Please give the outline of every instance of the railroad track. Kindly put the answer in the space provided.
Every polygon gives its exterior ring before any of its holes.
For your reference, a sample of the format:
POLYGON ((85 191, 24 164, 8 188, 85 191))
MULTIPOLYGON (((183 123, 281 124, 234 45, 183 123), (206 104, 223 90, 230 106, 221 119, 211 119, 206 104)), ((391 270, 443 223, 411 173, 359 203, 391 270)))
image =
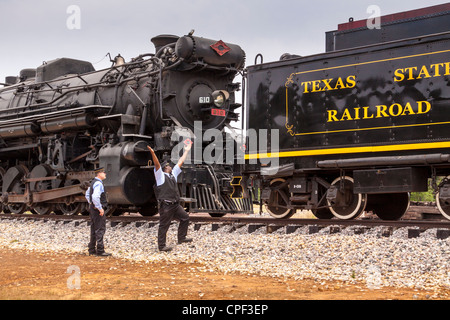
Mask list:
MULTIPOLYGON (((299 218, 283 219, 276 219, 269 217, 238 216, 214 217, 207 215, 198 215, 194 214, 189 216, 191 222, 196 230, 205 225, 211 225, 211 230, 214 231, 225 225, 232 225, 234 230, 247 227, 249 234, 261 228, 265 228, 268 234, 284 227, 286 233, 291 233, 300 228, 305 226, 309 226, 309 233, 314 233, 328 227, 328 233, 337 233, 350 226, 357 226, 359 229, 354 233, 363 233, 372 228, 381 226, 386 228, 383 232, 387 236, 391 235, 393 231, 399 228, 409 228, 408 233, 410 237, 416 237, 421 233, 429 229, 438 229, 438 238, 444 239, 450 236, 450 221, 446 220, 409 220, 387 221, 374 218, 372 219, 357 219, 351 220, 329 219, 303 219, 299 218)), ((33 220, 56 221, 63 223, 75 221, 82 222, 90 222, 89 216, 75 215, 71 216, 65 215, 45 215, 23 214, 19 215, 13 214, 0 214, 0 219, 16 219, 33 220)), ((147 217, 136 215, 124 215, 122 216, 114 216, 106 218, 111 227, 128 225, 133 223, 138 227, 146 223, 157 224, 159 220, 159 216, 147 217)))

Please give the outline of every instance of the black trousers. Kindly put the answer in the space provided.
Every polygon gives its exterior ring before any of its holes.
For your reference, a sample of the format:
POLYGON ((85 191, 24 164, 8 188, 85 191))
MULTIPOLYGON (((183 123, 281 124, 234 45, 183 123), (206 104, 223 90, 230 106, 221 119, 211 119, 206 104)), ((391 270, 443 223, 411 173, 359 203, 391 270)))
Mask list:
POLYGON ((91 223, 90 234, 90 241, 88 247, 89 253, 92 254, 98 253, 99 254, 105 252, 103 239, 106 229, 106 215, 100 216, 100 212, 92 205, 90 205, 89 210, 91 223))
POLYGON ((178 235, 178 241, 182 241, 186 238, 189 224, 189 216, 183 208, 179 203, 171 204, 161 201, 159 211, 160 216, 159 220, 158 239, 158 248, 161 249, 165 247, 166 243, 166 235, 169 228, 172 220, 175 219, 179 220, 178 235))

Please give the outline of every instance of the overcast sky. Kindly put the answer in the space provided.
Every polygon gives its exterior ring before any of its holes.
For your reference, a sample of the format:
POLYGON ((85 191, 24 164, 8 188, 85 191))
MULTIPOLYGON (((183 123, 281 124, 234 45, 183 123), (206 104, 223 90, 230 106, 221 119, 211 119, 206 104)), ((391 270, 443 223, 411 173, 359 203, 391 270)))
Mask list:
POLYGON ((346 22, 351 16, 356 20, 367 19, 371 14, 367 13, 367 8, 371 5, 377 5, 384 15, 445 3, 445 1, 419 0, 404 0, 400 1, 388 0, 322 0, 318 1, 282 0, 166 0, 162 1, 114 0, 104 1, 83 0, 0 0, 0 28, 1 32, 0 63, 0 83, 9 75, 17 75, 22 68, 36 68, 44 61, 62 57, 67 57, 90 61, 97 70, 110 66, 108 59, 102 59, 109 51, 113 57, 119 53, 128 60, 142 53, 154 53, 154 48, 150 40, 154 35, 165 34, 184 35, 195 29, 194 35, 238 44, 247 52, 247 65, 253 64, 256 53, 262 53, 266 62, 276 60, 285 52, 294 53, 304 56, 325 51, 325 32, 335 30, 338 24, 346 22), (71 9, 74 4, 80 9, 80 15, 71 9))

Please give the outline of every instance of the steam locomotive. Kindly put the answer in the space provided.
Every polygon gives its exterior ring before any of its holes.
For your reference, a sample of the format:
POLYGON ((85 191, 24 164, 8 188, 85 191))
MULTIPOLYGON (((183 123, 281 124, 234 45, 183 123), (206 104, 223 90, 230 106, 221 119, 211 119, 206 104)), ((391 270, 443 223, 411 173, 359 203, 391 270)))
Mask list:
POLYGON ((288 218, 298 209, 309 209, 318 218, 354 219, 365 211, 371 211, 384 220, 400 219, 409 207, 410 192, 428 191, 428 182, 435 192, 437 205, 443 215, 450 220, 450 10, 450 4, 436 6, 382 17, 380 28, 368 28, 366 20, 356 21, 351 20, 326 34, 326 53, 303 57, 285 53, 278 62, 262 63, 247 67, 247 96, 246 125, 249 130, 266 130, 270 136, 266 147, 247 141, 246 161, 240 176, 234 176, 240 182, 234 193, 244 198, 250 188, 260 188, 260 201, 266 205, 270 214, 276 218, 288 218))
MULTIPOLYGON (((192 32, 185 36, 160 35, 152 39, 156 53, 139 55, 127 62, 119 55, 114 59, 111 68, 95 71, 91 62, 62 58, 46 62, 36 69, 23 69, 18 77, 8 77, 0 93, 0 168, 1 208, 3 212, 19 214, 29 210, 38 214, 48 214, 52 212, 71 215, 86 212, 87 206, 83 195, 97 168, 103 167, 108 175, 104 183, 109 205, 106 213, 139 212, 143 215, 157 214, 157 203, 153 192, 154 180, 153 167, 147 145, 151 145, 161 160, 173 160, 173 149, 187 137, 193 140, 196 150, 203 150, 210 141, 203 141, 202 132, 213 128, 225 135, 224 127, 230 127, 230 122, 238 120, 236 110, 241 105, 235 101, 235 93, 241 85, 233 82, 236 75, 244 69, 245 53, 238 45, 197 37, 192 32), (201 123, 201 131, 194 127, 196 122, 201 123)), ((229 195, 233 163, 214 164, 204 162, 200 151, 194 160, 187 164, 179 183, 180 194, 189 212, 207 212, 213 215, 252 211, 251 199, 232 200, 229 195)))

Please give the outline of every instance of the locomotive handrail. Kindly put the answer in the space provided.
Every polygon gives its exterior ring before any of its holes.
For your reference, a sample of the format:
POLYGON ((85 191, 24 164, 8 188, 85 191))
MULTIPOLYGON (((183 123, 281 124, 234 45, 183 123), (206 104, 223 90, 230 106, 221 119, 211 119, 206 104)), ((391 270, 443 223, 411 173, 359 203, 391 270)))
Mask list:
POLYGON ((255 65, 259 64, 257 62, 258 57, 259 57, 261 62, 259 63, 262 64, 263 64, 263 55, 260 53, 258 53, 255 57, 254 63, 255 65))
POLYGON ((38 121, 44 119, 57 118, 58 116, 67 114, 74 115, 82 114, 88 109, 97 108, 108 109, 112 108, 111 106, 99 105, 92 105, 80 107, 76 109, 69 109, 52 112, 53 113, 43 114, 41 113, 37 115, 8 120, 0 121, 0 126, 11 124, 28 122, 38 121))

